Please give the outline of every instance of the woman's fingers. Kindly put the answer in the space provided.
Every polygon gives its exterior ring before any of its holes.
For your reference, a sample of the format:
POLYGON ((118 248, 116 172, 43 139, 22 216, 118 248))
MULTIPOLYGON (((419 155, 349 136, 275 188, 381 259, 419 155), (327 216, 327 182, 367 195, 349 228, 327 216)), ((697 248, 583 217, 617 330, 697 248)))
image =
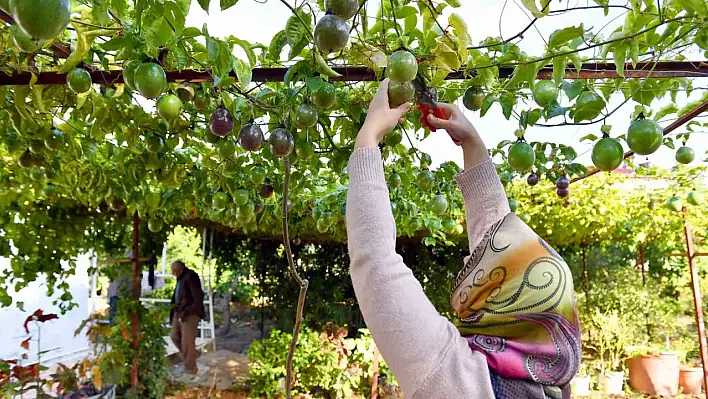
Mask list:
POLYGON ((428 118, 428 122, 433 126, 436 128, 441 128, 447 130, 451 130, 449 129, 452 125, 451 121, 439 118, 429 113, 428 118))
POLYGON ((399 121, 411 108, 411 104, 409 103, 404 103, 394 109, 398 115, 399 121))
POLYGON ((451 118, 454 114, 459 113, 459 109, 454 105, 446 103, 437 103, 438 107, 442 110, 448 120, 451 119, 451 118))

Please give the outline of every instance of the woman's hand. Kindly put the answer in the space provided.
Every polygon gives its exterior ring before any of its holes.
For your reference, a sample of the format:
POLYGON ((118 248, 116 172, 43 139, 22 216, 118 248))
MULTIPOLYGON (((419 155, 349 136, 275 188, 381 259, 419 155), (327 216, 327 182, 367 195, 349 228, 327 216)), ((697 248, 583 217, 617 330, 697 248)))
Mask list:
POLYGON ((466 118, 461 110, 455 105, 443 103, 438 103, 438 107, 442 110, 448 120, 438 118, 431 114, 428 117, 428 122, 436 128, 444 129, 452 138, 456 140, 457 144, 463 148, 464 155, 465 169, 471 168, 485 161, 489 158, 486 148, 477 131, 470 121, 466 118))
POLYGON ((355 149, 369 147, 377 147, 380 142, 387 133, 391 132, 402 117, 411 109, 411 103, 405 103, 396 108, 390 108, 388 94, 389 79, 386 79, 381 82, 377 93, 370 104, 365 122, 358 134, 355 145, 355 149))

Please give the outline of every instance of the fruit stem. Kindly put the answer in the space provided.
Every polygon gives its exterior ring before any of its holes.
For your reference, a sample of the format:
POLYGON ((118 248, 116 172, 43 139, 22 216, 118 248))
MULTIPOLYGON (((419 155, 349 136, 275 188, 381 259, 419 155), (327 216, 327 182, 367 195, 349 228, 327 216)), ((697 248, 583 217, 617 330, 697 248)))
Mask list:
POLYGON ((291 275, 300 287, 295 324, 293 330, 293 334, 289 349, 287 358, 286 379, 286 385, 285 387, 287 399, 292 399, 291 389, 293 378, 293 359, 303 318, 304 305, 307 291, 309 284, 308 280, 303 280, 300 276, 294 264, 289 234, 288 215, 288 196, 291 168, 289 156, 283 158, 285 172, 283 188, 282 210, 283 232, 283 242, 285 249, 289 268, 291 275))

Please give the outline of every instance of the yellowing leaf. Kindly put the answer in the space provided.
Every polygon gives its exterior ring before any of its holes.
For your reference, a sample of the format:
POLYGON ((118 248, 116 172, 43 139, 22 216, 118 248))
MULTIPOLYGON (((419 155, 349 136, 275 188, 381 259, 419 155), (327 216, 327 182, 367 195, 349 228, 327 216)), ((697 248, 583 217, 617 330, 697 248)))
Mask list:
POLYGON ((102 376, 100 368, 98 365, 94 365, 91 369, 91 378, 92 382, 97 389, 100 390, 102 389, 102 376))
POLYGON ((322 74, 329 77, 341 77, 342 75, 332 69, 326 62, 322 56, 319 52, 315 52, 315 56, 316 66, 317 71, 322 74))

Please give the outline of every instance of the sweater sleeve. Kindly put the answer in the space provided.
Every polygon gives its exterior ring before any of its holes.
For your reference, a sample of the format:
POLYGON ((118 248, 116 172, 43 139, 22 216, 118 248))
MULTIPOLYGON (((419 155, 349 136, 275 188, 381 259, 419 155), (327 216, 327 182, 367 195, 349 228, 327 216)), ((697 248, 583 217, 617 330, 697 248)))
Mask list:
POLYGON ((438 313, 425 295, 420 284, 395 250, 396 230, 384 177, 381 155, 377 148, 365 148, 354 151, 349 164, 349 186, 346 211, 349 253, 351 261, 350 271, 356 295, 365 321, 384 358, 394 373, 406 397, 417 398, 443 398, 464 397, 493 398, 488 367, 484 356, 471 350, 454 325, 438 313))
POLYGON ((492 225, 506 216, 510 211, 507 197, 492 160, 488 160, 462 172, 456 178, 459 187, 460 187, 465 204, 468 236, 471 254, 474 250, 492 225))

